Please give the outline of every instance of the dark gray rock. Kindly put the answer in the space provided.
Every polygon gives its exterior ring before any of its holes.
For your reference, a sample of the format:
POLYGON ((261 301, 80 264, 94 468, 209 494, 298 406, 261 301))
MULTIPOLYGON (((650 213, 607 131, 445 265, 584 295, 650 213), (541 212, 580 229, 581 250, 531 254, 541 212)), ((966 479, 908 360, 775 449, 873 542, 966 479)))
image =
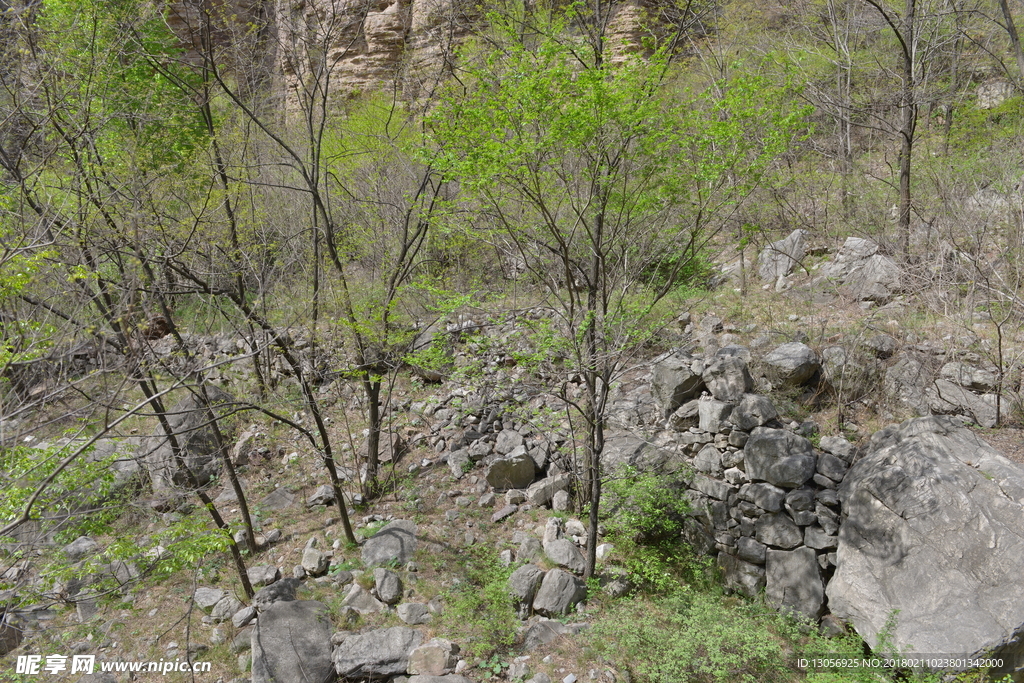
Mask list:
POLYGON ((745 561, 735 556, 723 552, 718 554, 718 565, 722 571, 724 585, 726 589, 733 591, 755 598, 765 586, 765 567, 745 561))
POLYGON ((404 565, 413 559, 417 547, 416 526, 414 522, 407 520, 397 520, 389 524, 365 541, 362 548, 362 562, 369 567, 396 562, 400 565, 404 565))
POLYGON ((335 502, 335 496, 333 488, 330 484, 325 484, 318 487, 312 495, 307 501, 307 506, 311 507, 319 505, 333 505, 335 502))
POLYGON ((759 518, 756 524, 755 536, 757 540, 769 546, 785 549, 795 548, 803 542, 803 534, 799 528, 787 515, 780 513, 768 513, 759 518))
POLYGON ((702 375, 704 382, 715 399, 730 403, 736 403, 740 401, 745 393, 750 392, 753 388, 753 381, 746 364, 742 359, 736 356, 715 357, 710 364, 706 366, 702 375))
POLYGON ((333 629, 328 608, 321 603, 313 601, 290 601, 277 603, 261 613, 251 636, 252 662, 252 683, 276 683, 282 681, 314 681, 325 683, 331 680, 334 674, 331 659, 331 635, 333 629))
POLYGON ((488 468, 485 476, 487 481, 494 489, 502 491, 510 489, 526 489, 533 482, 536 472, 534 459, 525 454, 499 459, 492 462, 488 468))
POLYGON ((436 675, 416 674, 405 679, 405 683, 474 683, 472 680, 464 676, 457 674, 436 675))
POLYGON ((732 404, 716 400, 698 400, 698 406, 699 426, 702 431, 713 433, 721 431, 726 425, 726 421, 733 408, 732 404))
POLYGON ((820 361, 814 351, 804 344, 799 342, 790 342, 778 346, 765 356, 764 361, 769 370, 770 376, 789 386, 802 386, 810 380, 820 367, 820 361))
POLYGON ((767 397, 755 394, 744 394, 740 401, 733 409, 729 416, 729 421, 739 429, 748 432, 757 427, 764 425, 778 416, 777 410, 771 400, 767 397))
POLYGON ((552 617, 567 614, 577 604, 585 599, 587 594, 586 584, 580 579, 558 568, 547 571, 535 596, 533 604, 534 611, 542 615, 552 617))
POLYGON ((780 277, 788 275, 805 257, 805 230, 795 229, 786 238, 771 243, 761 251, 758 261, 758 274, 762 281, 775 283, 780 277))
POLYGON ((672 354, 661 358, 654 363, 651 390, 652 396, 658 404, 664 416, 668 416, 687 401, 697 396, 703 388, 704 383, 700 375, 695 373, 691 369, 692 359, 672 354))
POLYGON ((744 454, 747 475, 753 480, 763 480, 780 487, 793 488, 799 487, 814 475, 816 464, 813 445, 806 439, 786 430, 759 427, 754 429, 744 448, 744 454))
POLYGON ((401 599, 403 592, 403 584, 400 576, 394 572, 381 567, 376 567, 373 573, 377 595, 380 600, 386 604, 390 605, 394 605, 401 599))
POLYGON ((521 618, 528 617, 537 590, 544 576, 544 571, 533 564, 525 564, 513 572, 509 579, 509 591, 514 600, 521 618))
MULTIPOLYGON (((209 410, 198 395, 190 393, 168 410, 167 421, 184 456, 184 463, 201 485, 207 484, 220 470, 219 440, 210 425, 209 410)), ((144 457, 154 491, 165 491, 188 483, 187 475, 175 457, 170 440, 159 430, 155 435, 148 439, 144 447, 144 457)), ((215 404, 233 400, 231 396, 224 391, 211 386, 206 388, 210 401, 215 404)))
POLYGON ((347 680, 377 679, 403 675, 407 672, 410 653, 422 643, 422 634, 417 630, 406 627, 391 627, 348 636, 334 649, 333 656, 334 668, 340 678, 347 680))
POLYGON ((585 566, 585 561, 582 554, 575 544, 570 540, 566 538, 559 538, 554 540, 544 541, 543 546, 544 552, 547 558, 552 562, 560 566, 565 567, 576 573, 583 573, 585 566))
POLYGON ((766 600, 778 609, 792 611, 808 619, 817 620, 821 613, 824 605, 824 588, 815 551, 807 546, 788 551, 768 549, 766 560, 766 600))
POLYGON ((760 565, 765 563, 767 546, 752 538, 748 537, 740 537, 737 541, 736 545, 737 549, 737 557, 746 562, 760 565))
POLYGON ((978 437, 944 417, 914 419, 874 434, 868 454, 851 467, 839 491, 846 517, 840 529, 836 572, 827 589, 831 611, 852 623, 858 634, 874 647, 892 612, 899 613, 888 638, 901 651, 975 654, 985 652, 994 657, 1024 650, 1024 601, 1018 599, 1024 587, 1020 566, 1024 566, 1024 512, 1016 496, 1024 479, 1024 469, 1001 456, 978 437))
POLYGON ((781 510, 786 493, 783 489, 768 483, 761 482, 744 485, 739 492, 739 498, 750 502, 767 512, 777 512, 781 510))

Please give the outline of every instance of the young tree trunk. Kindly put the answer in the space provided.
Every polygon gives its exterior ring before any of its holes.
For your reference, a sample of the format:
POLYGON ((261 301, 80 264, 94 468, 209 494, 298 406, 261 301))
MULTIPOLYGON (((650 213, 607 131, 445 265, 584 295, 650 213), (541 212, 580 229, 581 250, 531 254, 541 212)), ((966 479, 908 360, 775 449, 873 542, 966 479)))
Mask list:
POLYGON ((909 255, 910 247, 912 201, 911 188, 912 155, 917 122, 918 106, 916 100, 915 75, 915 22, 916 0, 906 0, 903 31, 902 85, 900 102, 901 116, 901 125, 900 129, 901 147, 899 162, 899 230, 900 248, 905 257, 909 255))
POLYGON ((1011 10, 1008 4, 1008 0, 998 0, 1005 24, 1005 29, 1007 32, 1016 61, 1018 69, 1017 79, 1019 88, 1024 80, 1024 53, 1011 10))

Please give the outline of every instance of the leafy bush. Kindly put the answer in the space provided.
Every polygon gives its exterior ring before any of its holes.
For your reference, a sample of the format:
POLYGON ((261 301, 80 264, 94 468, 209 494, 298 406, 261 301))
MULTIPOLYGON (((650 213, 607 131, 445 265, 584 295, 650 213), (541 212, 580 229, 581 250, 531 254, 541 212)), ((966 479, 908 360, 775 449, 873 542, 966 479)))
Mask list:
POLYGON ((604 511, 606 517, 604 521, 605 535, 618 549, 633 582, 643 589, 657 593, 666 593, 679 588, 683 578, 695 578, 702 573, 698 563, 693 560, 689 547, 681 539, 686 515, 689 511, 689 502, 682 488, 668 476, 640 472, 634 468, 627 468, 621 475, 606 484, 604 511))
POLYGON ((492 553, 483 553, 477 548, 473 548, 459 555, 456 562, 449 563, 449 568, 460 567, 462 571, 456 582, 444 592, 445 608, 440 629, 450 639, 464 645, 468 654, 482 660, 499 651, 507 650, 514 642, 518 622, 508 590, 508 580, 511 570, 502 566, 492 553))

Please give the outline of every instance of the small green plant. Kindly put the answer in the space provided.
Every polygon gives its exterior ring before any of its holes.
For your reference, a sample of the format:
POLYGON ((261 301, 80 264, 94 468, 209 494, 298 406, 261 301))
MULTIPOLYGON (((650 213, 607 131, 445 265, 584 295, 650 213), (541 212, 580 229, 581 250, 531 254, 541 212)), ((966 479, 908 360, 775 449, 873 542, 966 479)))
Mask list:
POLYGON ((460 566, 461 572, 443 594, 445 609, 441 621, 441 631, 448 634, 451 639, 466 644, 467 654, 482 661, 507 651, 514 642, 518 622, 508 590, 507 581, 512 569, 502 566, 493 553, 484 553, 474 547, 473 551, 461 553, 456 562, 449 562, 448 566, 460 566))
POLYGON ((495 652, 489 659, 483 660, 478 664, 478 668, 482 671, 481 676, 485 681, 495 677, 501 677, 502 673, 509 667, 508 663, 503 661, 500 655, 495 652))
POLYGON ((615 545, 632 580, 639 588, 656 593, 668 593, 680 587, 683 580, 702 577, 704 572, 680 538, 689 508, 688 500, 676 484, 667 476, 641 472, 629 467, 618 477, 608 483, 605 510, 607 516, 604 522, 607 538, 615 545))

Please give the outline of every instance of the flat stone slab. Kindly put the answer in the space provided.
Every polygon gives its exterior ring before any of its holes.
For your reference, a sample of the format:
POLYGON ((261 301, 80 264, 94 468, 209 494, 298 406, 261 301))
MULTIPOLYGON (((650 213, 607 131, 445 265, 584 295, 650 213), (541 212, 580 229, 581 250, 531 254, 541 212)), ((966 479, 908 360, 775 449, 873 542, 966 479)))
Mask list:
POLYGON ((407 520, 395 520, 380 530, 364 542, 362 550, 362 561, 369 567, 396 562, 402 566, 412 560, 417 547, 416 526, 414 522, 407 520))

